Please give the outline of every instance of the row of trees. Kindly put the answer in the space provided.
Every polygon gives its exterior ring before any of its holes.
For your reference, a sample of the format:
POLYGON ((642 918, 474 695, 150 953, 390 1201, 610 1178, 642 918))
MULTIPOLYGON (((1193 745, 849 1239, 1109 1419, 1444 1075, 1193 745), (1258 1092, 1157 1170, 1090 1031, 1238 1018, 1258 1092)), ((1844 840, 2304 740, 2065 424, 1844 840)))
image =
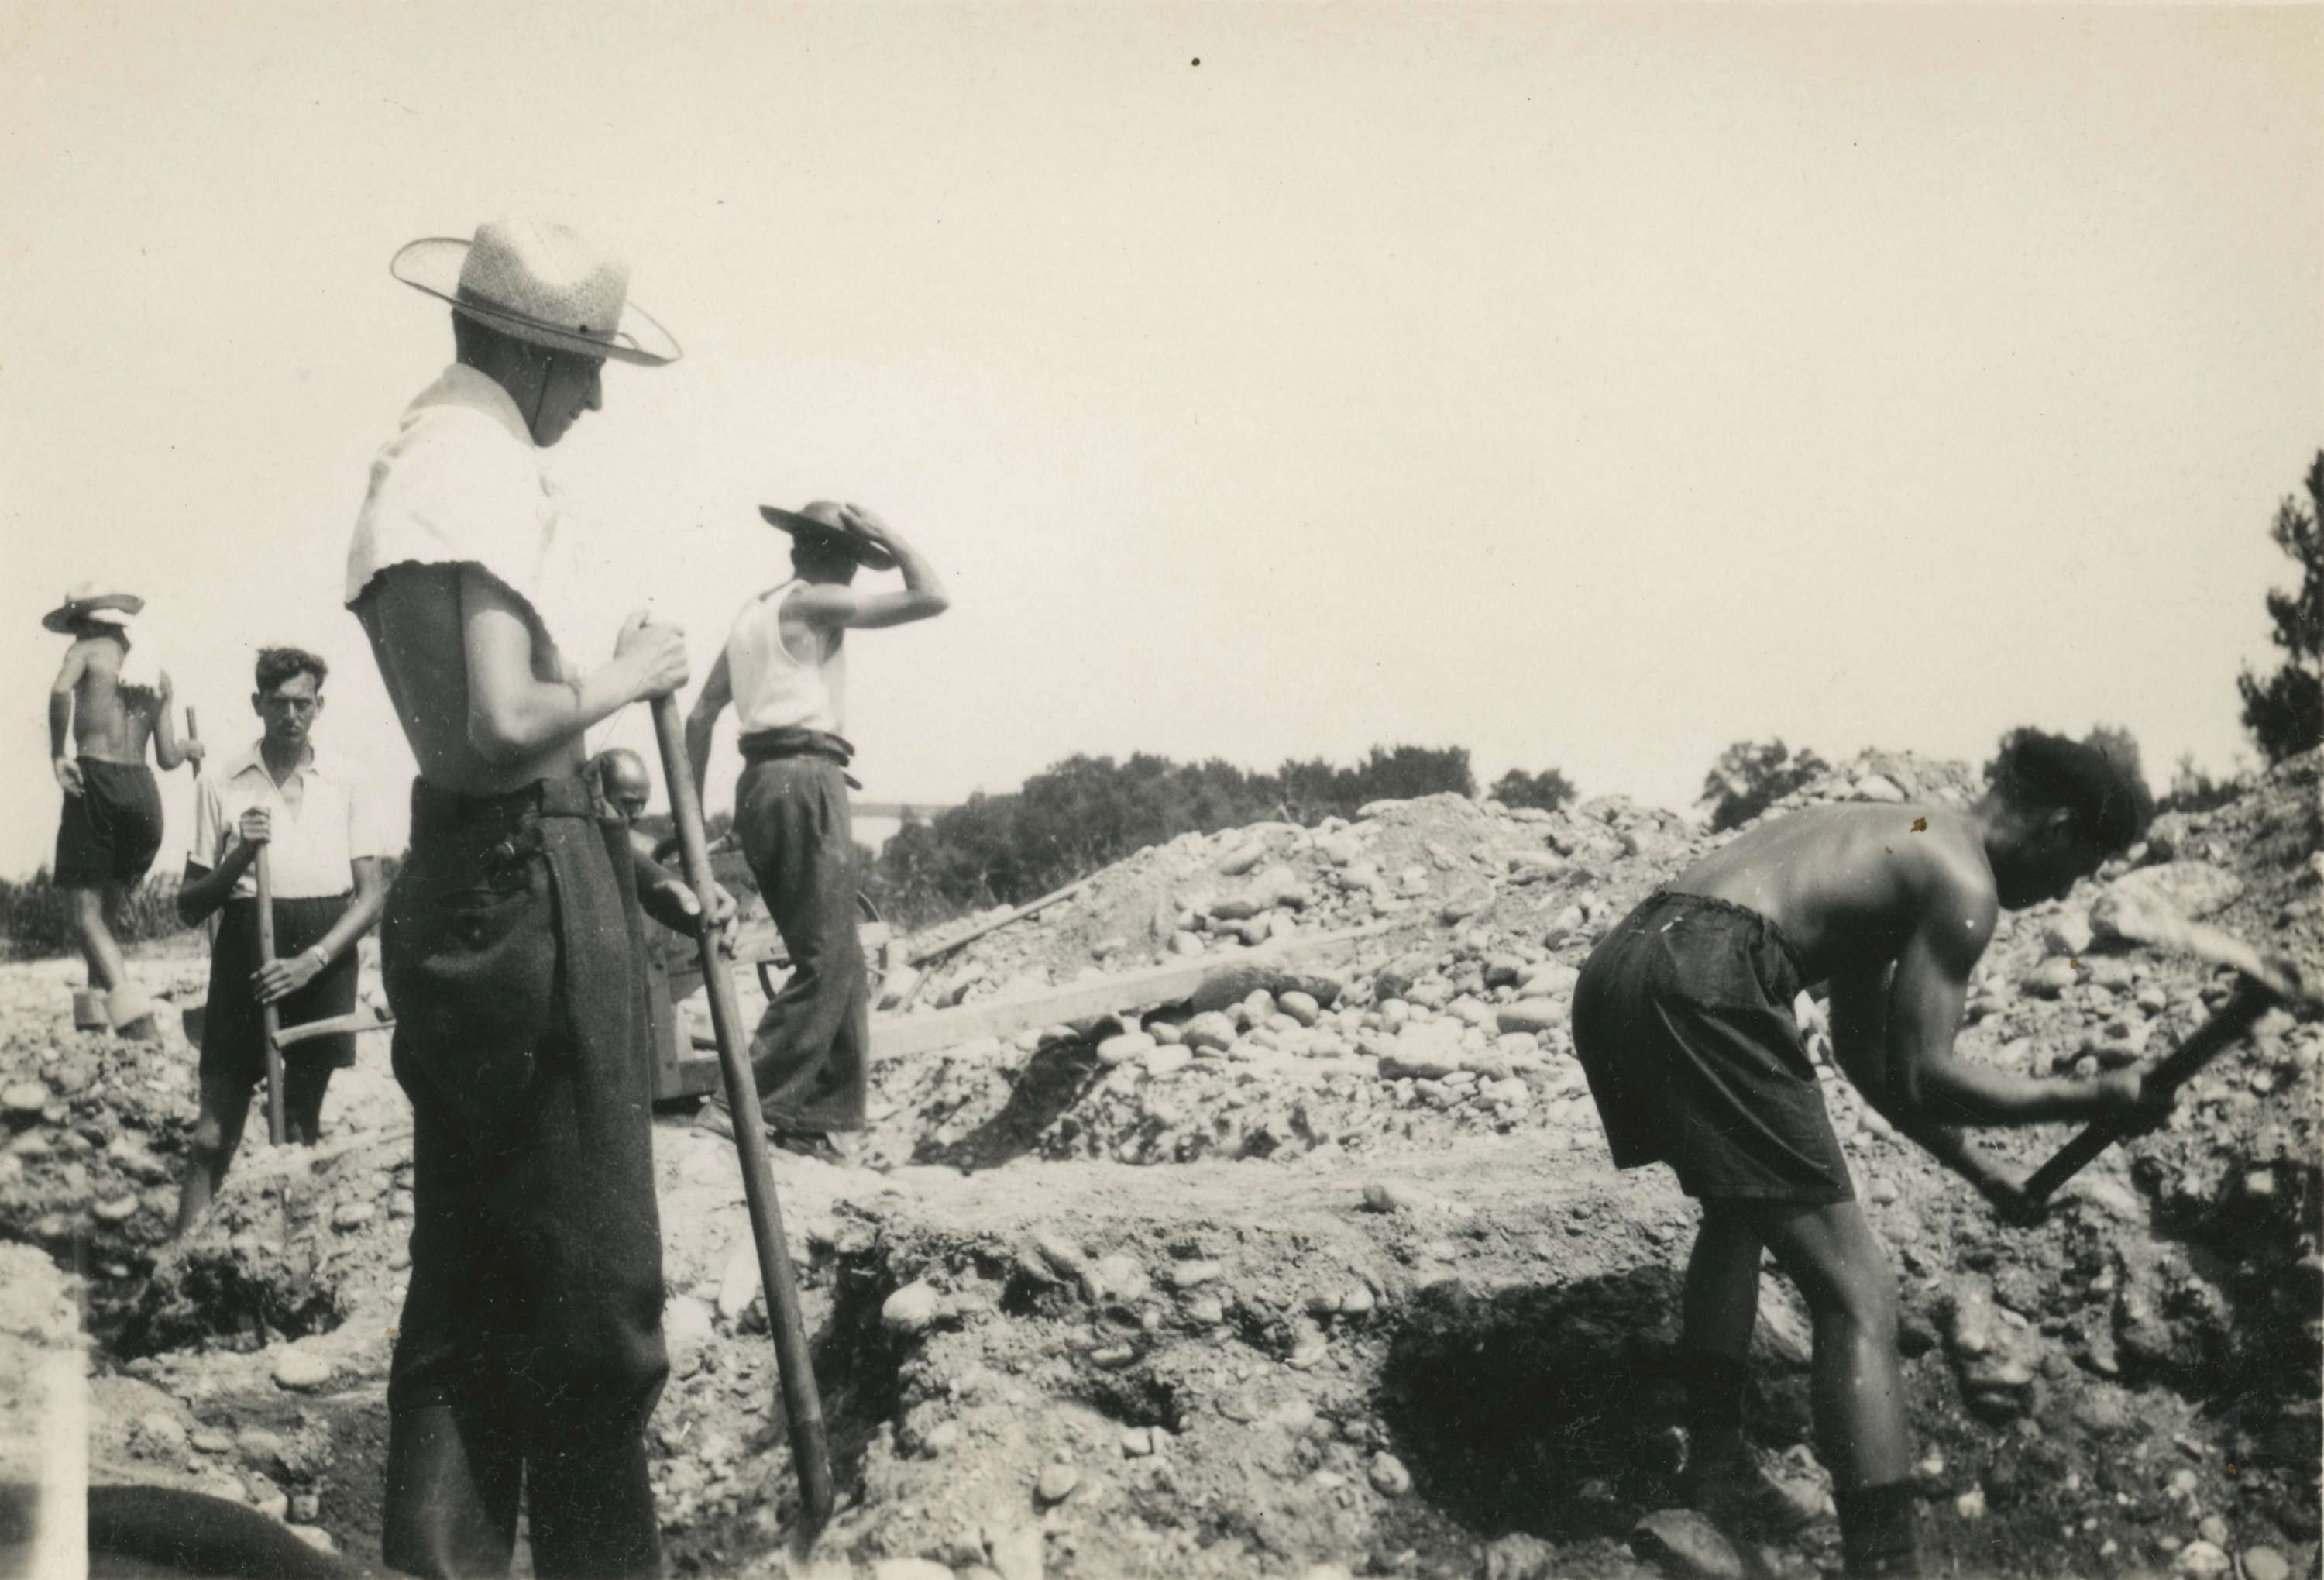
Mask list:
MULTIPOLYGON (((914 927, 981 905, 1023 902, 1151 844, 1270 818, 1310 826, 1331 815, 1349 816, 1367 801, 1445 792, 1472 795, 1476 786, 1467 750, 1403 745, 1373 748, 1360 762, 1342 768, 1320 760, 1287 761, 1272 772, 1247 771, 1216 759, 1193 765, 1143 753, 1122 761, 1076 754, 1035 775, 1014 793, 977 796, 927 822, 910 817, 878 856, 864 851, 865 888, 891 919, 914 927)), ((2307 498, 2285 497, 2271 527, 2271 539, 2301 571, 2296 590, 2271 589, 2264 599, 2283 661, 2265 677, 2246 669, 2238 679, 2243 723, 2271 763, 2324 745, 2324 449, 2319 451, 2304 479, 2307 498)), ((1738 827, 1831 769, 1818 753, 1775 739, 1731 744, 1706 773, 1701 798, 1715 831, 1738 827)), ((23 884, 0 881, 0 935, 19 953, 58 953, 69 943, 62 901, 43 872, 23 884)), ((1489 790, 1508 805, 1556 809, 1575 799, 1575 786, 1558 770, 1509 770, 1489 790)), ((2241 792, 2236 781, 2215 781, 2184 757, 2160 807, 2206 809, 2241 792)), ((168 879, 157 878, 129 905, 128 937, 150 937, 175 930, 168 879)), ((2138 747, 2126 730, 2098 725, 2085 738, 2138 766, 2138 747)))
POLYGON ((2300 585, 2292 593, 2272 588, 2266 597, 2273 642, 2285 655, 2273 673, 2261 678, 2246 667, 2237 679, 2243 704, 2241 719, 2272 764, 2324 744, 2324 450, 2319 451, 2305 476, 2306 504, 2292 495, 2282 500, 2270 532, 2273 542, 2300 568, 2300 585))

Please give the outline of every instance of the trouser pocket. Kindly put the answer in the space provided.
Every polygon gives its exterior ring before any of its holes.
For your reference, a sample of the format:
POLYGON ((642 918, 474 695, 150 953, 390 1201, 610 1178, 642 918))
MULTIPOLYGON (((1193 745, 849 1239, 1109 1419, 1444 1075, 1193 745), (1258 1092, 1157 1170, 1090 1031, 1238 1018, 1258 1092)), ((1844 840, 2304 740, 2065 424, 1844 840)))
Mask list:
POLYGON ((519 1116, 532 1085, 541 1046, 556 1023, 558 957, 551 880, 545 856, 503 844, 465 862, 417 860, 397 881, 383 927, 383 984, 399 1022, 399 1075, 425 1084, 472 1132, 499 1130, 519 1116))

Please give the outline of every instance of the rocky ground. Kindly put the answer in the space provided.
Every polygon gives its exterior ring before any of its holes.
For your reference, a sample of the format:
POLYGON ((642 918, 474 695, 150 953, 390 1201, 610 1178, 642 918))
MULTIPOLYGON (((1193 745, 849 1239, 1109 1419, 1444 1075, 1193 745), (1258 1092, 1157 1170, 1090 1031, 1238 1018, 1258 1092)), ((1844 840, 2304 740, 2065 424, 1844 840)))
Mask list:
MULTIPOLYGON (((1070 1576, 1818 1575, 1838 1565, 1829 1518, 1782 1548, 1735 1547, 1662 1509, 1685 1450, 1671 1372, 1674 1291, 1694 1215, 1663 1172, 1611 1173, 1566 1028, 1572 974, 1602 929, 1709 843, 1676 818, 1614 799, 1550 815, 1435 797, 1308 831, 1280 825, 1181 839, 1110 868, 1071 901, 884 983, 890 1010, 908 1014, 1353 926, 1379 927, 1352 967, 880 1063, 862 1167, 781 1157, 778 1170, 845 1493, 842 1513, 806 1558, 788 1550, 797 1510, 733 1152, 669 1113, 658 1138, 674 1373, 653 1428, 659 1500, 677 1572, 1070 1576)), ((2324 1024, 2278 1013, 2190 1087, 2171 1126, 2102 1159, 2038 1228, 2010 1230, 1833 1080, 1825 1090, 1862 1196, 1897 1268, 1934 1573, 2282 1576, 2317 1572, 2319 1318, 2318 1082, 2324 1024)), ((210 1491, 273 1512, 315 1541, 375 1557, 385 1363, 407 1260, 409 1133, 378 1038, 334 1087, 328 1140, 313 1154, 248 1150, 209 1224, 181 1250, 161 1246, 192 1105, 189 1048, 134 1049, 69 1031, 69 967, 15 966, 0 972, 1 1236, 49 1252, 93 1333, 91 1474, 210 1491)), ((2109 884, 2160 886, 2181 908, 2310 963, 2324 961, 2324 763, 2310 756, 2215 813, 2161 819, 2146 845, 2061 904, 2010 917, 1975 984, 1964 1048, 2016 1069, 2102 1068, 2166 1051, 2229 990, 2222 974, 2107 938, 2109 884)), ((1812 1505, 1829 1489, 1808 1441, 1807 1325, 1795 1294, 1770 1274, 1755 1359, 1754 1429, 1774 1468, 1812 1505)), ((1976 788, 1960 768, 1874 753, 1801 798, 1959 802, 1976 788)), ((183 949, 143 963, 149 984, 200 993, 200 959, 183 949)), ((2030 1164, 2064 1138, 2039 1130, 1998 1143, 2030 1164)))

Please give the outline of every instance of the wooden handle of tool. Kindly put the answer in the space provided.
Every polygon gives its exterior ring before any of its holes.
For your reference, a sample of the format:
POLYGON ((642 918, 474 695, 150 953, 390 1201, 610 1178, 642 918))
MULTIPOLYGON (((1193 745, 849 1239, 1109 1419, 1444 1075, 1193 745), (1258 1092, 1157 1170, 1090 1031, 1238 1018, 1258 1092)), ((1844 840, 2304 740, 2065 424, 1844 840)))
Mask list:
MULTIPOLYGON (((279 1147, 287 1143, 283 1067, 280 1042, 280 1013, 278 1006, 270 1001, 262 1006, 262 1028, 268 1094, 269 1134, 272 1144, 279 1147)), ((275 936, 269 846, 263 843, 258 845, 255 860, 259 955, 262 970, 276 962, 275 936)))
MULTIPOLYGON (((2257 978, 2245 978, 2236 993, 2146 1076, 2147 1088, 2158 1095, 2176 1091, 2218 1056, 2242 1039, 2265 1012, 2280 1001, 2275 991, 2257 978)), ((2107 1118, 2090 1123, 2027 1178, 2022 1193, 2023 1206, 2029 1211, 2037 1207, 2070 1178, 2119 1140, 2135 1132, 2129 1123, 2107 1118)))
MULTIPOLYGON (((189 703, 185 710, 187 734, 189 741, 198 742, 199 738, 196 708, 189 703)), ((202 764, 199 758, 196 758, 192 764, 191 772, 192 777, 198 779, 201 773, 202 764)))
POLYGON ((795 1279, 776 1196, 758 1099, 730 966, 720 957, 718 938, 709 921, 714 882, 700 803, 692 780, 675 698, 654 698, 651 709, 687 879, 700 906, 696 926, 698 950, 769 1311, 789 1438, 805 1507, 816 1526, 827 1520, 835 1504, 826 1433, 795 1279))

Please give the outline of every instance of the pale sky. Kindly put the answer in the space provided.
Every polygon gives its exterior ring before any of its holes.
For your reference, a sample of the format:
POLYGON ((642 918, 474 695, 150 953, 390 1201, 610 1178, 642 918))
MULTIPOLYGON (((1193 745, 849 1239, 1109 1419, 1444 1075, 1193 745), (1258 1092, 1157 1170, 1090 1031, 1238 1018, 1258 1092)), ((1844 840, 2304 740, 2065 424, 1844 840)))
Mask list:
MULTIPOLYGON (((2262 594, 2293 577, 2264 532, 2324 435, 2324 11, 1338 6, 80 4, 21 0, 0 12, 0 676, 13 691, 0 768, 0 874, 47 861, 56 825, 43 705, 62 645, 37 619, 84 576, 130 583, 219 750, 247 744, 252 651, 294 641, 336 664, 318 740, 376 777, 399 811, 410 765, 340 587, 368 459, 450 354, 445 310, 387 276, 397 246, 520 208, 566 217, 618 240, 633 258, 632 293, 687 349, 673 368, 608 367, 604 404, 553 452, 606 626, 639 601, 686 624, 698 677, 742 598, 781 578, 783 545, 751 507, 835 495, 880 509, 945 572, 955 607, 936 624, 854 639, 851 727, 868 799, 942 800, 1007 788, 1068 753, 1351 760, 1373 742, 1468 745, 1481 775, 1556 765, 1583 787, 1684 808, 1727 743, 1776 735, 1837 757, 1870 744, 1980 759, 2008 725, 2127 725, 2159 786, 2182 750, 2216 772, 2246 752, 2232 682, 2242 661, 2273 666, 2262 594)), ((168 870, 182 858, 191 787, 170 775, 168 870)), ((723 739, 707 799, 730 802, 734 757, 723 739)), ((650 746, 640 709, 613 734, 650 746)))

